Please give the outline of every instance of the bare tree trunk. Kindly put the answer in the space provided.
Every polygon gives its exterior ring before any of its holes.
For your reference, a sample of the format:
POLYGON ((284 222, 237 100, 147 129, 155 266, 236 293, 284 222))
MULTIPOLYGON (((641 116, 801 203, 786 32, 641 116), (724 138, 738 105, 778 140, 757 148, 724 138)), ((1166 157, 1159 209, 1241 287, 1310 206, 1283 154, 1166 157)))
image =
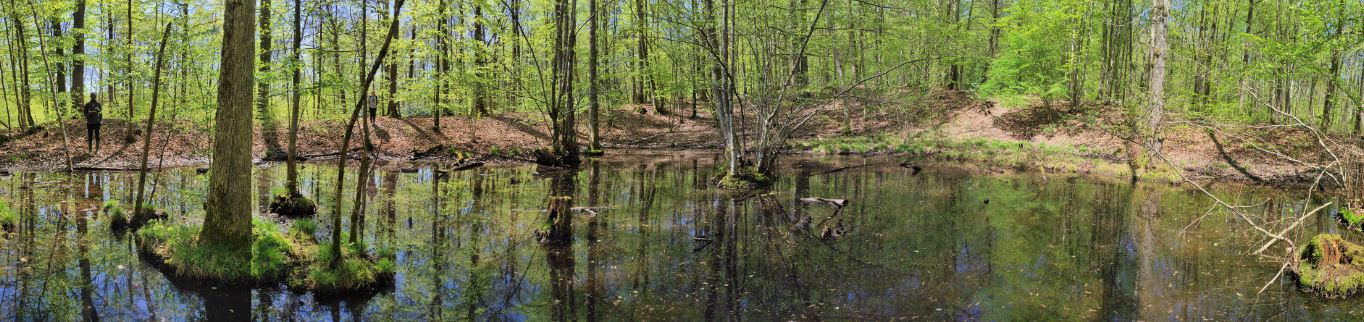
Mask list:
MULTIPOLYGON (((399 104, 396 96, 398 87, 398 80, 400 76, 398 69, 398 58, 396 57, 389 60, 384 74, 388 83, 388 92, 387 97, 388 101, 386 110, 389 117, 397 118, 401 116, 399 110, 399 104)), ((389 19, 386 11, 383 18, 385 20, 389 19)), ((387 0, 381 3, 387 4, 387 0)), ((413 56, 409 53, 409 59, 413 56)))
MULTIPOLYGON (((138 218, 143 216, 145 197, 145 187, 148 168, 148 161, 153 135, 153 130, 159 98, 161 81, 162 69, 164 62, 164 55, 166 43, 171 29, 171 24, 168 22, 162 35, 156 58, 156 63, 154 72, 152 102, 146 122, 145 131, 145 135, 143 141, 143 148, 140 157, 140 162, 137 189, 134 204, 133 218, 138 218)), ((205 227, 206 230, 211 228, 205 227)))
POLYGON ((293 0, 294 4, 292 49, 291 74, 292 91, 290 99, 290 113, 287 155, 286 185, 288 196, 292 198, 301 196, 298 186, 297 151, 297 136, 299 121, 301 117, 300 103, 301 97, 301 48, 302 43, 301 12, 301 0, 293 0))
POLYGON ((574 87, 576 54, 576 0, 557 0, 555 4, 555 27, 556 35, 554 49, 554 66, 551 80, 553 85, 549 110, 553 131, 551 147, 553 160, 548 162, 557 165, 574 165, 579 162, 576 135, 574 87))
POLYGON ((600 103, 599 56, 599 30, 603 20, 604 11, 599 7, 598 0, 589 0, 589 7, 589 30, 590 34, 589 57, 589 121, 590 127, 588 152, 593 153, 599 153, 602 149, 600 143, 599 116, 600 103))
MULTIPOLYGON (((272 33, 271 0, 260 0, 259 17, 259 27, 258 31, 260 39, 259 66, 259 70, 258 74, 263 75, 270 73, 271 69, 272 53, 272 33)), ((273 127, 273 117, 270 117, 269 103, 270 97, 270 83, 268 79, 263 80, 257 77, 257 83, 258 93, 256 99, 256 105, 258 116, 270 124, 263 125, 273 127)))
POLYGON ((449 17, 446 12, 446 0, 441 0, 439 5, 438 24, 439 35, 437 37, 438 56, 437 67, 437 81, 435 97, 433 128, 439 139, 442 135, 441 126, 441 117, 445 108, 443 98, 448 86, 447 77, 450 63, 449 62, 450 47, 449 40, 450 35, 449 24, 449 17))
POLYGON ((86 58, 84 50, 86 0, 76 0, 76 6, 73 16, 73 30, 72 34, 74 43, 72 49, 72 68, 71 89, 72 105, 75 110, 79 111, 80 107, 84 104, 85 89, 84 84, 84 62, 86 58))
POLYGON ((487 93, 488 74, 486 71, 489 67, 488 52, 490 44, 485 33, 485 26, 483 22, 483 17, 482 6, 478 2, 474 2, 473 9, 473 16, 472 20, 473 26, 474 48, 473 52, 474 58, 474 93, 472 111, 472 116, 484 116, 489 114, 488 109, 489 99, 487 93))
POLYGON ((1151 153, 1159 153, 1161 149, 1160 128, 1164 111, 1164 86, 1166 74, 1166 54, 1168 50, 1166 24, 1169 13, 1169 0, 1153 0, 1151 19, 1152 31, 1152 51, 1151 55, 1152 65, 1150 76, 1150 106, 1147 112, 1148 116, 1147 125, 1148 129, 1146 144, 1151 153))
MULTIPOLYGON (((365 100, 361 99, 357 101, 352 111, 342 138, 340 156, 337 162, 337 173, 334 193, 336 204, 333 208, 332 236, 333 240, 329 247, 334 255, 328 263, 329 267, 336 268, 341 262, 341 226, 340 226, 342 207, 341 203, 343 192, 345 173, 345 165, 349 155, 348 151, 355 125, 361 116, 361 112, 365 107, 365 100)), ((373 64, 366 68, 367 72, 359 89, 362 93, 367 91, 390 48, 391 43, 397 34, 397 23, 400 19, 400 12, 405 0, 396 0, 394 11, 394 18, 391 22, 383 43, 373 64)))
MULTIPOLYGON (((1341 66, 1341 53, 1339 48, 1332 49, 1331 60, 1326 88, 1325 90, 1321 123, 1321 130, 1329 132, 1333 122, 1333 117, 1332 113, 1335 103, 1335 97, 1341 66)), ((1342 8, 1342 16, 1337 20, 1334 37, 1344 37, 1342 34, 1345 21, 1342 8)))
POLYGON ((135 87, 134 70, 136 65, 134 63, 134 44, 135 32, 133 28, 133 16, 134 0, 128 0, 126 8, 126 20, 127 31, 125 44, 127 69, 125 77, 127 77, 126 83, 127 87, 128 103, 128 129, 126 137, 130 142, 134 134, 133 128, 135 112, 134 97, 135 99, 135 87))
POLYGON ((248 0, 226 0, 223 28, 224 32, 221 56, 221 71, 218 82, 216 129, 208 199, 205 207, 206 213, 204 224, 199 236, 202 244, 235 247, 245 253, 252 239, 251 206, 251 170, 253 131, 252 105, 255 81, 254 37, 255 33, 255 2, 248 0))

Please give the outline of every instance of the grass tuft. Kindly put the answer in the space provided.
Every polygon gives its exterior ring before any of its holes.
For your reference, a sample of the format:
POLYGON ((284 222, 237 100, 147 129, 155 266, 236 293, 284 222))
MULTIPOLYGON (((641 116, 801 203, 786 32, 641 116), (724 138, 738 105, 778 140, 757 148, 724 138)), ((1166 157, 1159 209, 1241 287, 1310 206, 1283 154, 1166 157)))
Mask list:
POLYGON ((18 214, 8 204, 3 201, 0 201, 0 228, 7 232, 12 231, 17 228, 18 222, 18 214))
POLYGON ((363 245, 348 245, 342 248, 340 263, 333 268, 330 264, 337 254, 333 254, 329 247, 312 246, 317 256, 306 265, 296 270, 289 280, 289 286, 322 294, 342 294, 377 290, 389 285, 393 282, 395 269, 394 256, 391 252, 380 250, 376 256, 369 256, 365 251, 363 245))
POLYGON ((198 227, 169 223, 163 220, 153 220, 137 231, 141 252, 159 261, 161 265, 170 268, 177 277, 198 280, 234 283, 259 283, 282 279, 298 257, 294 242, 283 235, 275 224, 268 221, 253 220, 253 235, 255 239, 248 250, 241 250, 215 245, 205 245, 198 242, 198 227))

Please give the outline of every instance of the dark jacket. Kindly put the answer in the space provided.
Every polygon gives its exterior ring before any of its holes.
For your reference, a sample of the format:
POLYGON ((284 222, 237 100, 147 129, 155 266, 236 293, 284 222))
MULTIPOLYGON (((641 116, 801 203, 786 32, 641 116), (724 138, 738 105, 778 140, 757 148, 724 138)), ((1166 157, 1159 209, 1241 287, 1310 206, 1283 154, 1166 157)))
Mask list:
POLYGON ((102 124, 102 108, 101 104, 96 101, 91 100, 83 106, 83 110, 84 116, 88 124, 95 125, 102 124))

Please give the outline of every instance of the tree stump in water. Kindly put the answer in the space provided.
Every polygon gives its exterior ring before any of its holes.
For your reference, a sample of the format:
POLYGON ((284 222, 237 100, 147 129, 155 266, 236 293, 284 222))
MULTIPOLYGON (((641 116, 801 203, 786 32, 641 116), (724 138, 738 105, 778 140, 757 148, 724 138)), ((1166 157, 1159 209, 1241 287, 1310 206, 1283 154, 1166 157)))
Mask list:
POLYGON ((1344 240, 1340 235, 1328 234, 1321 234, 1314 237, 1311 242, 1304 246, 1299 250, 1294 271, 1298 277, 1298 282, 1305 288, 1329 298, 1336 298, 1348 296, 1364 289, 1364 247, 1349 241, 1344 240))
POLYGON ((572 197, 568 196, 555 196, 548 199, 547 223, 548 232, 539 232, 541 244, 550 245, 563 245, 571 243, 572 235, 572 197))

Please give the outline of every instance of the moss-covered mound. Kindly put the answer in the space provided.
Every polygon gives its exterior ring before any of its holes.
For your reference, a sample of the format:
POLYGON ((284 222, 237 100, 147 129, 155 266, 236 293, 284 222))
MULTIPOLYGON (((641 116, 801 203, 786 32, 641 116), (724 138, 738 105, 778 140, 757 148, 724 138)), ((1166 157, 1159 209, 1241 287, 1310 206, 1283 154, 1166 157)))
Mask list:
POLYGON ((312 217, 316 215, 317 209, 315 202, 301 195, 281 195, 275 197, 269 205, 269 211, 282 216, 292 218, 297 218, 312 217))
POLYGON ((135 231, 141 228, 148 223, 154 220, 167 219, 168 215, 148 205, 144 205, 141 210, 135 210, 130 219, 127 213, 117 200, 109 200, 104 205, 103 210, 109 217, 111 229, 118 233, 121 233, 126 230, 131 230, 135 231))
POLYGON ((1360 225, 1364 222, 1364 213, 1350 208, 1342 207, 1336 216, 1337 220, 1350 229, 1358 231, 1364 231, 1364 225, 1360 225))
POLYGON ((741 167, 737 173, 732 175, 725 175, 719 178, 717 186, 724 189, 744 190, 768 187, 773 184, 773 180, 768 176, 749 167, 741 167))
POLYGON ((306 265, 296 269, 289 279, 289 287, 310 291, 322 295, 351 295, 369 292, 376 292, 392 285, 394 281, 394 257, 392 253, 382 252, 375 256, 371 256, 364 251, 364 246, 342 246, 342 257, 334 268, 330 263, 336 255, 327 247, 314 245, 317 256, 306 265))
POLYGON ((1296 266, 1296 272, 1301 285, 1315 292, 1331 298, 1343 297, 1364 289, 1364 247, 1345 240, 1339 235, 1331 234, 1321 234, 1314 237, 1311 242, 1301 248, 1298 255, 1298 262, 1296 266))
POLYGON ((307 257, 295 242, 281 233, 276 225, 268 221, 256 220, 252 223, 254 240, 249 250, 241 250, 221 246, 200 244, 197 238, 199 227, 169 223, 163 220, 153 220, 137 231, 140 252, 155 264, 170 271, 175 277, 192 280, 232 284, 236 283, 247 284, 264 283, 282 280, 301 257, 307 257))

